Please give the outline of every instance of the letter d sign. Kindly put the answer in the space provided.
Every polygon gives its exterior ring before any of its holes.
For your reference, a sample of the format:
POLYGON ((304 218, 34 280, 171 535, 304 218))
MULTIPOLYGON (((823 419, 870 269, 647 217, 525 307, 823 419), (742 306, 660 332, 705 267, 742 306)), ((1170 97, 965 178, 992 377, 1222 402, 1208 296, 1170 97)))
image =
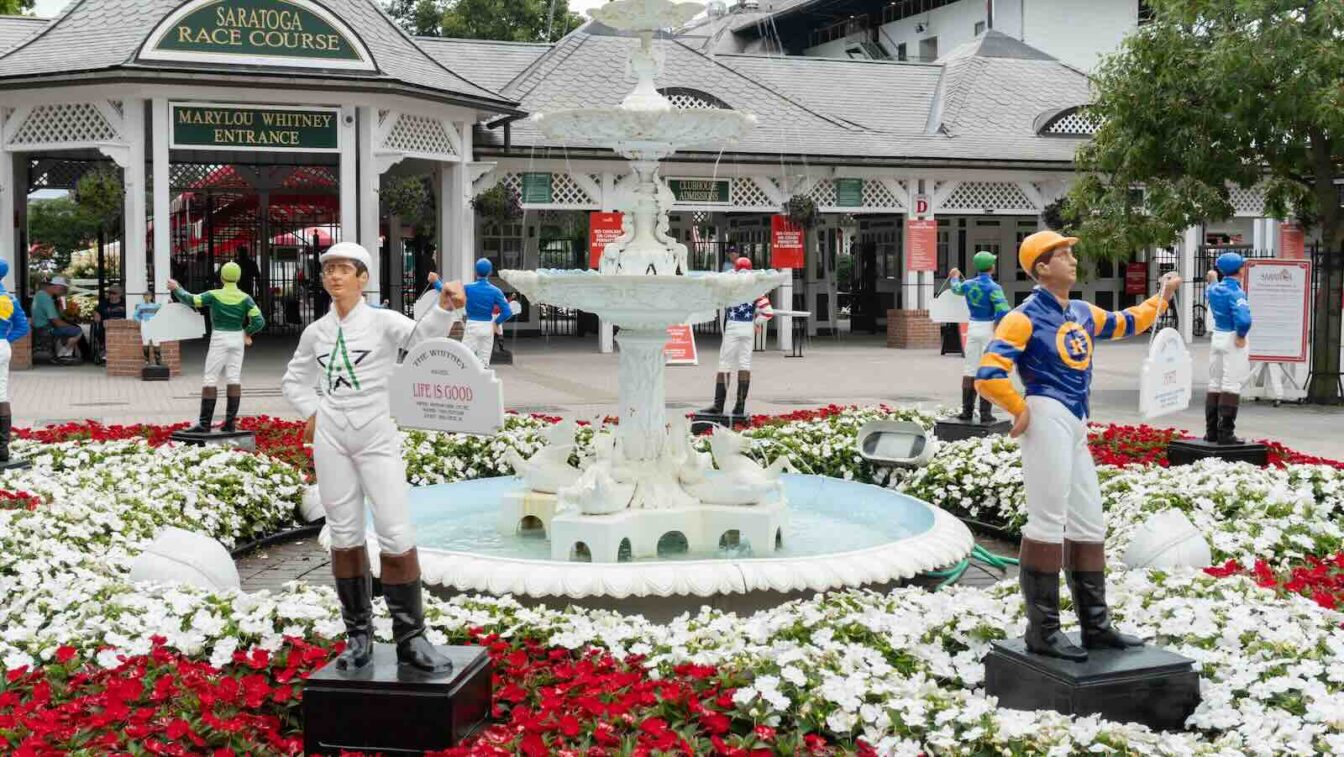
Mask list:
POLYGON ((914 199, 914 214, 920 218, 929 214, 930 204, 929 199, 927 195, 917 195, 914 199))

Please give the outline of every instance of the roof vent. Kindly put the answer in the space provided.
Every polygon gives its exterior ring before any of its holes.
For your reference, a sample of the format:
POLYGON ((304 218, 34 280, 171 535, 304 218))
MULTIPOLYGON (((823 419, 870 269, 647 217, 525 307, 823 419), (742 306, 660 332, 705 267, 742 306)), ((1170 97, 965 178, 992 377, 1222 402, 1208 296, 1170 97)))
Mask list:
POLYGON ((759 4, 758 0, 739 0, 739 8, 745 11, 755 11, 759 9, 759 4))
POLYGON ((706 11, 708 16, 712 18, 717 18, 727 15, 728 10, 726 3, 721 0, 711 0, 706 5, 706 11))

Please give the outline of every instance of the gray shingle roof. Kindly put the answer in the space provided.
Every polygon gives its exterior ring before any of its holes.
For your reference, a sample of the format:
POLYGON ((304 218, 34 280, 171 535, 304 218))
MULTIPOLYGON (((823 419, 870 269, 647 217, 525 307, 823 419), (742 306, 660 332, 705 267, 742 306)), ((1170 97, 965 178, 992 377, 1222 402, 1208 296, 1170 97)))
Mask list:
POLYGON ((23 40, 42 29, 50 21, 46 19, 18 16, 0 16, 0 53, 8 50, 23 40))
POLYGON ((488 89, 498 92, 518 74, 551 48, 549 43, 536 43, 472 40, 466 39, 449 39, 433 37, 416 37, 416 43, 443 66, 472 82, 488 89))
MULTIPOLYGON (((76 0, 62 16, 36 36, 0 57, 0 79, 112 70, 204 71, 240 74, 240 66, 220 66, 135 60, 140 48, 153 29, 168 14, 181 5, 181 0, 76 0)), ((458 96, 485 104, 497 104, 506 110, 511 105, 496 94, 461 77, 440 65, 399 29, 374 0, 320 0, 322 4, 355 32, 369 49, 381 73, 362 72, 284 69, 282 74, 290 79, 373 80, 396 82, 450 96, 458 96)), ((273 69, 258 69, 246 73, 268 75, 277 72, 273 69)))

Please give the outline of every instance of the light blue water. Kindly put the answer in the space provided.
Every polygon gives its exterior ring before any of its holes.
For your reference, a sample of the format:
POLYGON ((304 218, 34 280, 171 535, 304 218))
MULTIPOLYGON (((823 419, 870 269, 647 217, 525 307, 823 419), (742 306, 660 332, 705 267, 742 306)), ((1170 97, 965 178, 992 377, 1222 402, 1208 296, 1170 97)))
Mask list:
MULTIPOLYGON (((880 487, 821 476, 787 474, 781 478, 789 507, 789 524, 783 532, 783 549, 756 555, 763 557, 805 557, 864 549, 921 534, 933 527, 933 512, 926 503, 903 494, 880 487)), ((506 492, 523 490, 522 482, 513 476, 412 488, 410 501, 411 517, 417 532, 417 542, 424 547, 498 557, 546 560, 550 558, 549 543, 542 535, 501 536, 495 528, 498 503, 506 492)), ((737 549, 708 553, 679 555, 672 559, 738 559, 753 556, 737 549)))

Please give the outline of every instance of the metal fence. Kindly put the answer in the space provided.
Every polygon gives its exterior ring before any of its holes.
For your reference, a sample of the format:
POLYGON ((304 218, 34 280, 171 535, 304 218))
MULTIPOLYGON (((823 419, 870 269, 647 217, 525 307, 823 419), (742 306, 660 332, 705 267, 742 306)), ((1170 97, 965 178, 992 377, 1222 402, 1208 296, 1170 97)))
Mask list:
POLYGON ((1316 245, 1308 251, 1312 265, 1312 289, 1309 348, 1313 358, 1310 362, 1312 369, 1306 384, 1310 389, 1313 381, 1334 381, 1337 393, 1336 404, 1344 394, 1344 381, 1339 370, 1325 371, 1320 367, 1325 355, 1316 356, 1316 338, 1320 329, 1326 329, 1327 349, 1338 355, 1341 348, 1341 335, 1344 322, 1344 294, 1339 280, 1344 279, 1344 251, 1327 251, 1316 245))

